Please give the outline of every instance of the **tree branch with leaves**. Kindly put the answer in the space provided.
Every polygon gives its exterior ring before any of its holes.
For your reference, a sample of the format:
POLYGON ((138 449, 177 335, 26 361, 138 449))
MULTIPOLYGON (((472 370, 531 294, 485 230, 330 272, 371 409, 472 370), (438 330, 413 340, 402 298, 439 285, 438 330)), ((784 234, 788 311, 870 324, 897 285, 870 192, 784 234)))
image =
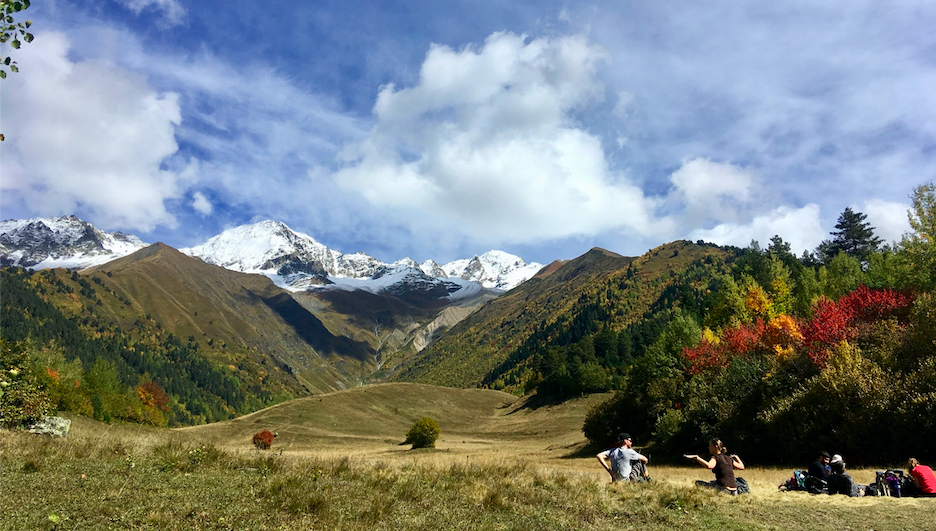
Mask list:
MULTIPOLYGON (((32 21, 16 22, 13 15, 19 13, 30 7, 30 0, 0 0, 0 12, 2 12, 2 35, 0 35, 0 43, 8 43, 14 49, 19 49, 23 42, 29 43, 33 41, 34 35, 27 30, 32 26, 32 21)), ((5 68, 9 68, 11 72, 18 72, 18 65, 8 56, 0 56, 0 79, 5 79, 7 75, 5 68)))

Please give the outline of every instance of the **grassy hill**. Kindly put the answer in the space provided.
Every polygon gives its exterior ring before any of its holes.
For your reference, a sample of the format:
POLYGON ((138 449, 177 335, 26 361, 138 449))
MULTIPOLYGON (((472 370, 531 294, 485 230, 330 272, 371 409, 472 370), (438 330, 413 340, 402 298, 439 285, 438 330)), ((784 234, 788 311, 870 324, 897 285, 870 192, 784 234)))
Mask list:
POLYGON ((487 303, 469 317, 460 322, 428 349, 415 356, 394 379, 398 380, 464 387, 479 385, 492 370, 508 356, 511 348, 525 340, 541 323, 553 321, 557 316, 570 309, 582 292, 602 279, 626 266, 632 260, 604 250, 596 248, 576 259, 548 266, 536 276, 504 295, 487 303))
MULTIPOLYGON (((283 368, 310 392, 329 391, 356 381, 369 370, 369 346, 343 337, 335 337, 313 316, 265 277, 234 272, 185 255, 165 245, 156 244, 134 254, 85 271, 84 275, 104 274, 103 283, 129 303, 135 314, 147 314, 180 337, 193 336, 197 341, 235 345, 256 352, 261 359, 271 359, 275 367, 283 368), (343 362, 341 372, 332 366, 339 359, 343 362)), ((129 315, 120 325, 128 326, 129 315)))
MULTIPOLYGON (((691 270, 700 269, 699 277, 704 278, 708 269, 732 255, 732 250, 686 242, 674 242, 659 247, 638 258, 627 258, 602 249, 594 249, 576 259, 548 266, 537 276, 483 307, 457 325, 429 348, 419 354, 396 376, 397 380, 456 386, 496 385, 519 393, 530 380, 543 377, 539 368, 532 366, 531 359, 551 347, 566 347, 603 331, 614 334, 615 353, 619 340, 648 344, 659 332, 659 323, 682 297, 698 297, 700 293, 685 293, 692 287, 691 270), (626 331, 629 335, 622 339, 617 336, 626 331)), ((615 354, 604 366, 626 362, 615 354)))
MULTIPOLYGON (((0 477, 5 502, 0 506, 0 529, 369 529, 549 529, 588 530, 753 529, 826 530, 870 528, 882 531, 930 528, 936 509, 925 499, 857 498, 778 492, 776 486, 790 475, 789 469, 745 469, 744 474, 753 489, 749 496, 731 497, 692 485, 695 479, 709 479, 712 473, 698 467, 658 467, 651 456, 650 469, 655 481, 640 485, 611 484, 590 450, 582 452, 579 427, 586 399, 538 405, 493 390, 468 390, 390 383, 291 401, 230 422, 171 430, 134 425, 108 425, 76 417, 68 439, 54 439, 17 432, 1 432, 0 477), (436 449, 411 450, 401 446, 403 418, 433 410, 444 429, 436 449), (256 451, 248 446, 251 429, 281 428, 271 451, 256 451), (348 422, 328 427, 331 416, 347 417, 348 422)), ((855 479, 867 484, 874 470, 852 470, 855 479)))
POLYGON ((436 445, 439 450, 476 455, 492 452, 513 455, 529 452, 541 453, 550 448, 564 448, 569 455, 586 444, 580 429, 588 408, 608 396, 596 395, 554 404, 541 404, 498 391, 477 389, 460 389, 408 383, 389 383, 368 386, 289 401, 233 420, 181 429, 175 432, 191 440, 206 441, 233 450, 249 450, 252 434, 265 429, 277 433, 275 448, 301 455, 328 450, 346 454, 395 455, 408 449, 399 445, 414 422, 426 415, 439 423, 442 433, 436 445))

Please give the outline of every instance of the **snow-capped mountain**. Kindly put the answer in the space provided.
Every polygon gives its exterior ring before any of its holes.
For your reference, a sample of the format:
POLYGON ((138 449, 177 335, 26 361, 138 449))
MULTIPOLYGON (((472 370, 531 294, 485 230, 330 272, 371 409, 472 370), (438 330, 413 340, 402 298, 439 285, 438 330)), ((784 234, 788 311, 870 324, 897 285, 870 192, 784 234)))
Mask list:
POLYGON ((10 219, 0 222, 0 263, 5 266, 16 266, 38 269, 61 267, 80 269, 104 263, 130 254, 148 245, 137 237, 119 232, 106 233, 74 216, 54 218, 34 218, 23 220, 10 219))
POLYGON ((430 260, 423 263, 420 269, 432 276, 439 277, 458 278, 480 283, 486 288, 502 290, 509 290, 535 275, 543 266, 537 263, 528 264, 519 257, 502 251, 493 250, 469 259, 456 260, 443 265, 439 265, 430 260))
MULTIPOLYGON (((292 230, 283 223, 268 220, 227 230, 198 246, 179 250, 183 253, 231 270, 268 276, 282 287, 295 291, 331 286, 337 288, 392 292, 409 290, 454 299, 476 294, 483 288, 502 291, 511 289, 534 275, 542 266, 536 263, 528 264, 518 257, 501 251, 490 251, 482 255, 441 264, 428 260, 420 264, 407 257, 388 264, 364 253, 343 254, 320 243, 310 236, 292 230)), ((36 269, 59 267, 80 269, 98 265, 130 254, 148 245, 136 237, 118 232, 106 233, 74 216, 0 221, 0 259, 3 265, 14 265, 36 269)))
POLYGON ((382 263, 378 260, 363 253, 345 255, 330 249, 310 236, 293 231, 283 223, 268 220, 250 225, 245 225, 229 229, 198 246, 180 249, 183 253, 200 258, 206 262, 237 271, 280 276, 280 283, 290 286, 297 282, 305 280, 304 284, 315 283, 328 283, 327 276, 360 278, 372 275, 382 263))
POLYGON ((429 260, 420 265, 410 258, 404 258, 391 264, 384 263, 364 253, 345 254, 328 248, 310 236, 292 230, 281 222, 264 221, 229 229, 199 246, 179 250, 186 254, 200 258, 206 262, 239 271, 263 274, 272 278, 277 284, 295 291, 326 285, 350 289, 388 290, 389 286, 398 283, 431 285, 440 286, 453 297, 462 295, 474 283, 489 289, 508 290, 531 277, 541 268, 540 264, 528 264, 518 257, 499 251, 491 251, 482 255, 441 265, 429 260))

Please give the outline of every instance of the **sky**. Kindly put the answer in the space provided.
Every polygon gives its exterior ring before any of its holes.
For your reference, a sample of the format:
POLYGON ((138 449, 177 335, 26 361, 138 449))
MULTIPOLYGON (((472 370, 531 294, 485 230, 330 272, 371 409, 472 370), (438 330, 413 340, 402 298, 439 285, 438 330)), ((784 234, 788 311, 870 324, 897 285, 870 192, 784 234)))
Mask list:
POLYGON ((734 1, 604 2, 501 0, 428 1, 36 0, 16 20, 31 19, 35 40, 17 50, 2 48, 20 67, 0 84, 0 218, 5 219, 75 215, 106 231, 121 231, 178 248, 198 245, 227 228, 272 218, 343 253, 364 252, 388 263, 406 257, 444 262, 498 249, 541 263, 573 258, 597 246, 631 257, 678 238, 743 247, 779 235, 799 254, 826 239, 846 206, 863 213, 885 242, 897 241, 905 231, 912 188, 936 177, 936 2, 835 1, 743 2, 734 1))

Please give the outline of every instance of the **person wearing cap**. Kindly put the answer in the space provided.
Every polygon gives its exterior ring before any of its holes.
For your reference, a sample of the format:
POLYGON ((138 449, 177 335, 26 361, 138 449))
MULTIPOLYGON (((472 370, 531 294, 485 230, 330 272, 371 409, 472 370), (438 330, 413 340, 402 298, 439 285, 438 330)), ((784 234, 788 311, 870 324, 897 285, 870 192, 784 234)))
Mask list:
POLYGON ((649 480, 645 465, 648 461, 647 457, 632 449, 632 439, 629 433, 619 433, 615 445, 610 449, 600 452, 596 457, 605 469, 611 476, 612 482, 621 481, 632 481, 649 480))
POLYGON ((908 461, 908 467, 913 489, 908 489, 908 496, 929 497, 936 497, 936 475, 930 467, 919 463, 916 459, 911 457, 908 461))
POLYGON ((864 496, 867 490, 867 486, 855 483, 853 479, 849 474, 845 472, 845 463, 841 455, 836 454, 832 458, 830 462, 831 471, 828 482, 828 495, 840 494, 852 497, 857 497, 864 496))

